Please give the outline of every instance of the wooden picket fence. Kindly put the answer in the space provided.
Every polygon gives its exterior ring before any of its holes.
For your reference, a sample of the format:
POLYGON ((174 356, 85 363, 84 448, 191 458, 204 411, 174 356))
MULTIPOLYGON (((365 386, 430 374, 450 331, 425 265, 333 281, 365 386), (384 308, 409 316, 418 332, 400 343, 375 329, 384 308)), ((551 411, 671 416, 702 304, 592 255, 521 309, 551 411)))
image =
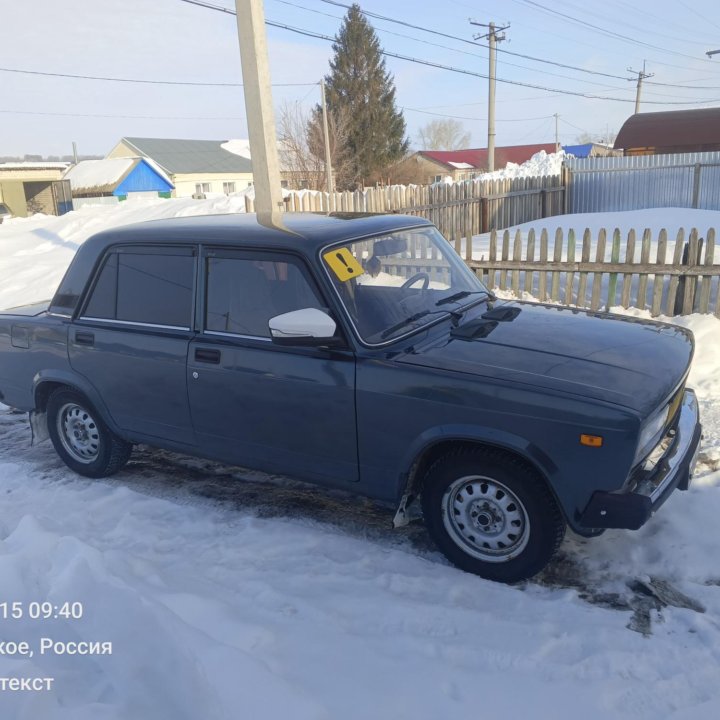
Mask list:
MULTIPOLYGON (((565 191, 560 175, 479 181, 472 180, 451 184, 370 187, 364 191, 327 193, 316 191, 293 191, 285 200, 285 210, 289 212, 355 212, 408 214, 425 217, 435 224, 447 239, 455 243, 481 233, 563 213, 565 191)), ((246 196, 246 212, 255 212, 254 200, 246 196)))
POLYGON ((650 310, 653 316, 712 312, 720 318, 720 264, 715 263, 716 232, 710 228, 702 239, 696 229, 679 231, 673 243, 669 242, 667 231, 661 230, 655 239, 649 228, 643 232, 639 242, 636 230, 630 230, 624 242, 620 230, 600 230, 595 236, 586 228, 580 242, 574 231, 555 231, 552 248, 547 230, 543 230, 538 237, 532 229, 525 237, 519 230, 511 237, 510 231, 490 233, 488 250, 478 249, 477 242, 463 247, 467 263, 489 288, 511 291, 519 297, 525 292, 543 301, 553 301, 597 311, 618 305, 650 310))

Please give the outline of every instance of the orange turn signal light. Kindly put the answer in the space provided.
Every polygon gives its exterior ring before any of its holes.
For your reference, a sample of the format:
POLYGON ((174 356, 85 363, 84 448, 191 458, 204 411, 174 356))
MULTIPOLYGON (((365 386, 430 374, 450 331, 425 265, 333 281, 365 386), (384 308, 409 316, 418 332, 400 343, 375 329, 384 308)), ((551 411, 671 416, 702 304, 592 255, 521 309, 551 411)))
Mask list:
POLYGON ((603 445, 603 436, 598 436, 586 434, 580 434, 580 443, 585 446, 598 448, 603 445))

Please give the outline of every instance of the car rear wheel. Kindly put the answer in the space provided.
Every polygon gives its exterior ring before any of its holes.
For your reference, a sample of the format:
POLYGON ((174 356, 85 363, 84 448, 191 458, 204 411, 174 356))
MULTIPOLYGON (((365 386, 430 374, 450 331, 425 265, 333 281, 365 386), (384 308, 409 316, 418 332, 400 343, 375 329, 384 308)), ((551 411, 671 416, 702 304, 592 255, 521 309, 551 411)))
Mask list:
POLYGON ((538 573, 549 561, 564 537, 565 522, 554 498, 538 473, 517 457, 492 449, 477 448, 461 450, 444 455, 431 466, 426 475, 422 493, 423 514, 430 535, 449 560, 462 569, 492 580, 509 583, 524 580, 538 573))
POLYGON ((132 451, 132 445, 115 435, 105 424, 97 412, 82 394, 69 388, 59 388, 50 395, 47 406, 48 432, 57 453, 67 466, 76 472, 87 477, 98 478, 110 476, 122 468, 128 460, 132 451))

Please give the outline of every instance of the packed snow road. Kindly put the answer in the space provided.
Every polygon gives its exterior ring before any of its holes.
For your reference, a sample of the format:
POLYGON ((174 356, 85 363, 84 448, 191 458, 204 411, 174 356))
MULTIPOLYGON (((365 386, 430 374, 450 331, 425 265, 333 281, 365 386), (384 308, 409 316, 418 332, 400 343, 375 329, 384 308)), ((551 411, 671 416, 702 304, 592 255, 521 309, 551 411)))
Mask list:
POLYGON ((296 483, 142 448, 127 468, 112 480, 90 481, 75 476, 59 462, 48 442, 30 448, 26 417, 6 410, 0 416, 0 572, 3 600, 83 603, 83 618, 3 621, 4 641, 25 641, 38 648, 42 637, 62 642, 112 642, 112 654, 91 656, 38 654, 30 658, 0 657, 0 676, 55 677, 52 692, 0 694, 3 717, 47 720, 247 718, 440 718, 456 712, 485 712, 562 718, 581 711, 587 717, 708 717, 720 710, 717 667, 720 662, 720 572, 716 565, 719 473, 705 474, 689 493, 677 494, 645 529, 637 533, 616 531, 590 542, 568 537, 557 560, 540 579, 518 587, 499 586, 453 569, 431 547, 419 525, 402 532, 389 530, 390 514, 368 503, 296 483))

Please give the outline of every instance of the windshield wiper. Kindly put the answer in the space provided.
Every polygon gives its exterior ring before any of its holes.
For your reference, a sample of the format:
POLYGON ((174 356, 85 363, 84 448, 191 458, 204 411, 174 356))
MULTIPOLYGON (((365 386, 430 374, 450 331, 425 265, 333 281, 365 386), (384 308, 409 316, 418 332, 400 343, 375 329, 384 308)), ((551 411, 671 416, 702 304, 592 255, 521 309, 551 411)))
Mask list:
POLYGON ((381 333, 381 339, 384 339, 403 327, 412 323, 432 313, 428 310, 423 310, 393 325, 381 333))
MULTIPOLYGON (((458 310, 445 310, 439 311, 423 310, 410 316, 399 322, 393 325, 381 333, 381 339, 385 339, 397 331, 410 324, 430 314, 438 314, 442 312, 447 312, 453 318, 454 324, 457 324, 462 317, 464 309, 458 310)), ((486 290, 464 290, 442 299, 434 304, 438 306, 459 300, 473 294, 481 293, 490 300, 495 300, 496 298, 494 294, 486 290)))
POLYGON ((488 299, 492 301, 496 300, 496 296, 492 293, 486 290, 463 290, 441 299, 434 304, 438 306, 460 300, 470 295, 480 293, 485 295, 488 299))

